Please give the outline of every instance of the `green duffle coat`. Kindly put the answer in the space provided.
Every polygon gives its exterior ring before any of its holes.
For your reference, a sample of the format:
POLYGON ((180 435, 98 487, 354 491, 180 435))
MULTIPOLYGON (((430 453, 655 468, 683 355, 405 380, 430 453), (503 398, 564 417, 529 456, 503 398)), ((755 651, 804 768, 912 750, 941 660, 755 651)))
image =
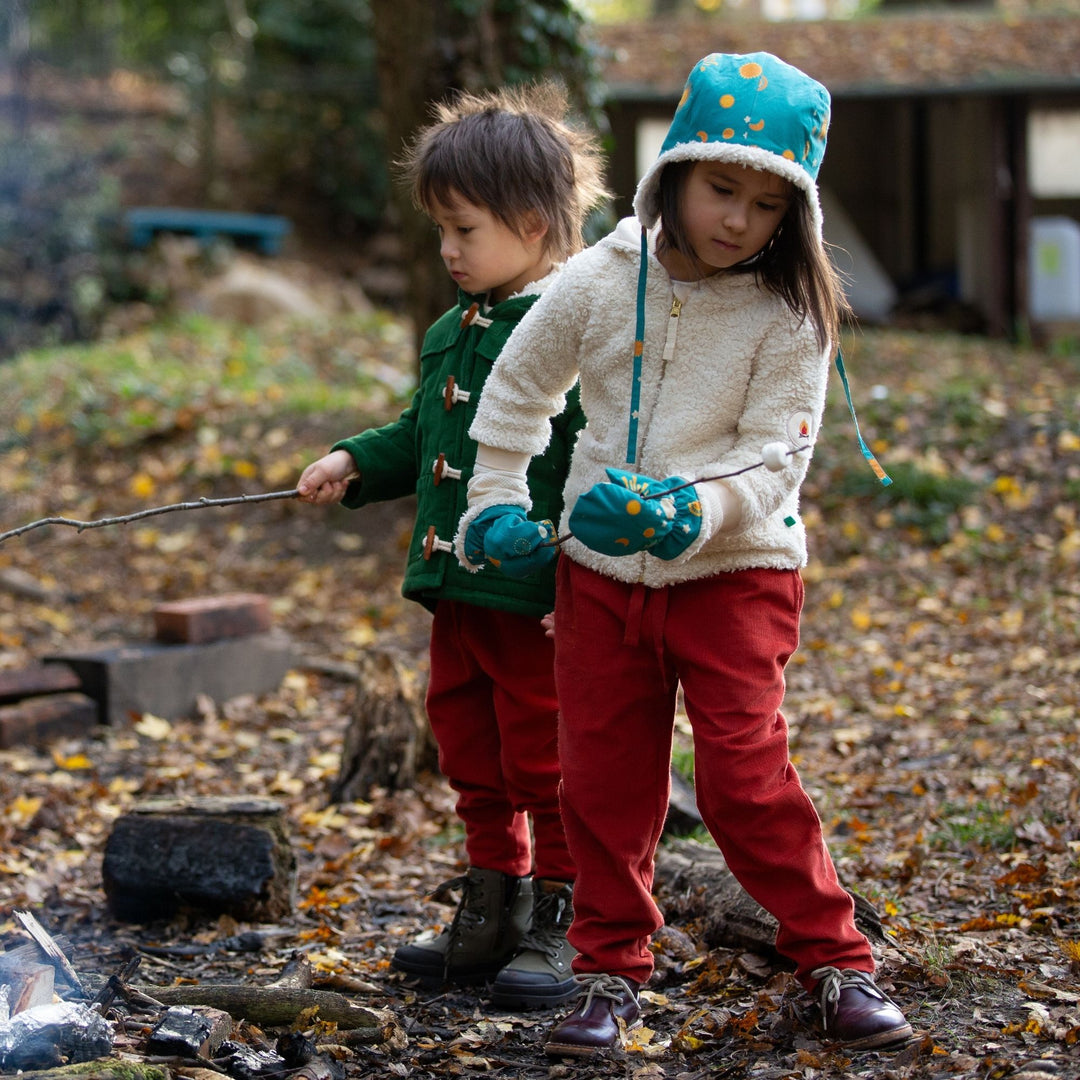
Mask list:
MULTIPOLYGON (((514 296, 495 305, 479 319, 470 311, 480 298, 461 292, 458 306, 445 313, 426 333, 421 349, 419 386, 408 408, 394 422, 340 441, 332 449, 346 449, 355 460, 361 477, 350 485, 342 503, 350 509, 415 493, 419 504, 401 592, 431 610, 443 598, 539 617, 551 611, 554 603, 554 563, 525 580, 514 580, 489 568, 474 574, 461 567, 451 548, 457 523, 467 507, 467 483, 473 472, 477 445, 468 435, 482 389, 493 364, 516 325, 537 299, 537 294, 514 296)), ((562 493, 574 443, 585 423, 576 386, 567 396, 566 408, 552 420, 552 437, 545 452, 533 458, 527 472, 533 507, 530 518, 558 521, 562 510, 562 493)))

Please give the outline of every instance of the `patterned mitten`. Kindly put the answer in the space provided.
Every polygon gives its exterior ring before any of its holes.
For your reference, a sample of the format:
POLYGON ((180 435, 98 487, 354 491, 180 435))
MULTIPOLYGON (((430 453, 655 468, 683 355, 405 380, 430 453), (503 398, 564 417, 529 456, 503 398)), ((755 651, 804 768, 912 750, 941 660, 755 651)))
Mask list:
POLYGON ((664 560, 674 559, 689 547, 699 534, 701 523, 701 508, 695 488, 678 476, 658 480, 609 467, 606 471, 611 482, 596 484, 578 499, 569 519, 570 529, 574 536, 591 549, 606 555, 620 556, 646 551, 664 560))
POLYGON ((466 532, 465 549, 470 561, 477 565, 489 563, 511 578, 526 578, 551 562, 557 555, 556 530, 550 519, 539 522, 529 520, 521 507, 507 505, 490 507, 478 515, 470 524, 466 532))

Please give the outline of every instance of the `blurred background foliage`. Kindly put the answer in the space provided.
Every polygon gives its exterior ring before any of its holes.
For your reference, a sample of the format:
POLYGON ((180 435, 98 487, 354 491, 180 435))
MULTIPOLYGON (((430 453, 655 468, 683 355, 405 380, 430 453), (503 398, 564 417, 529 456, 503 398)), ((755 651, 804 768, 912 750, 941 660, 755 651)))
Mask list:
POLYGON ((198 204, 212 208, 300 212, 320 217, 319 227, 360 242, 388 226, 401 233, 402 264, 409 279, 407 311, 416 326, 427 326, 452 298, 426 226, 393 183, 391 164, 408 135, 426 120, 431 102, 456 89, 476 90, 559 75, 585 123, 602 124, 602 91, 592 48, 583 37, 584 14, 568 0, 322 0, 315 5, 285 0, 5 0, 0 11, 0 71, 7 89, 0 119, 0 358, 34 343, 91 338, 110 299, 126 288, 121 275, 120 196, 112 179, 116 157, 130 151, 119 134, 111 146, 87 148, 71 130, 60 136, 39 124, 33 96, 42 70, 89 78, 127 72, 171 90, 182 103, 171 133, 175 156, 196 171, 198 204), (246 205, 237 205, 235 182, 221 160, 239 144, 245 147, 246 205))

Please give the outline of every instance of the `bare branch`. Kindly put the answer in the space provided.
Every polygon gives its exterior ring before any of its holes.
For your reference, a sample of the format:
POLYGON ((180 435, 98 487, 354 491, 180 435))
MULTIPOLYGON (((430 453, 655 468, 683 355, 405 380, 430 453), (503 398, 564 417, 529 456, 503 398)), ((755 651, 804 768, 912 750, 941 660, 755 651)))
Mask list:
POLYGON ((233 505, 243 503, 255 503, 294 498, 298 497, 298 491, 294 489, 255 495, 246 495, 217 499, 203 498, 193 501, 150 508, 127 515, 105 518, 93 521, 84 521, 62 517, 50 517, 37 520, 15 529, 0 533, 0 543, 37 528, 49 525, 62 525, 74 527, 79 531, 126 523, 170 512, 233 505))

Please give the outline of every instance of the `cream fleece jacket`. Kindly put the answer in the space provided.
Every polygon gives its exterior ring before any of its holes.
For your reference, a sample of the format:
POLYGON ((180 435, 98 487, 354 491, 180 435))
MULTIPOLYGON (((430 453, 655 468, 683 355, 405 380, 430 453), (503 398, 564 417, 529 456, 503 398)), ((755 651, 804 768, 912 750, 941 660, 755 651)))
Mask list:
MULTIPOLYGON (((578 377, 587 425, 578 438, 564 491, 563 536, 576 499, 595 483, 606 481, 606 466, 630 469, 657 479, 677 475, 696 482, 761 462, 762 446, 771 442, 813 447, 823 411, 830 355, 819 348, 810 322, 800 323, 780 298, 760 287, 751 273, 718 274, 686 286, 676 286, 650 250, 636 461, 627 461, 640 230, 635 219, 624 219, 611 235, 569 260, 560 276, 527 314, 507 342, 486 383, 469 435, 484 447, 496 448, 522 460, 543 451, 550 436, 550 417, 562 411, 564 396, 578 377), (672 317, 673 286, 686 296, 678 316, 672 317)), ((670 563, 645 553, 618 558, 596 553, 573 538, 565 542, 562 552, 577 562, 617 580, 657 587, 751 567, 796 568, 806 564, 806 536, 798 511, 799 489, 808 467, 811 449, 791 456, 782 472, 758 468, 720 482, 702 501, 702 528, 692 547, 670 563)), ((531 508, 527 491, 510 470, 470 488, 469 508, 459 524, 458 537, 481 509, 502 503, 531 508)))

